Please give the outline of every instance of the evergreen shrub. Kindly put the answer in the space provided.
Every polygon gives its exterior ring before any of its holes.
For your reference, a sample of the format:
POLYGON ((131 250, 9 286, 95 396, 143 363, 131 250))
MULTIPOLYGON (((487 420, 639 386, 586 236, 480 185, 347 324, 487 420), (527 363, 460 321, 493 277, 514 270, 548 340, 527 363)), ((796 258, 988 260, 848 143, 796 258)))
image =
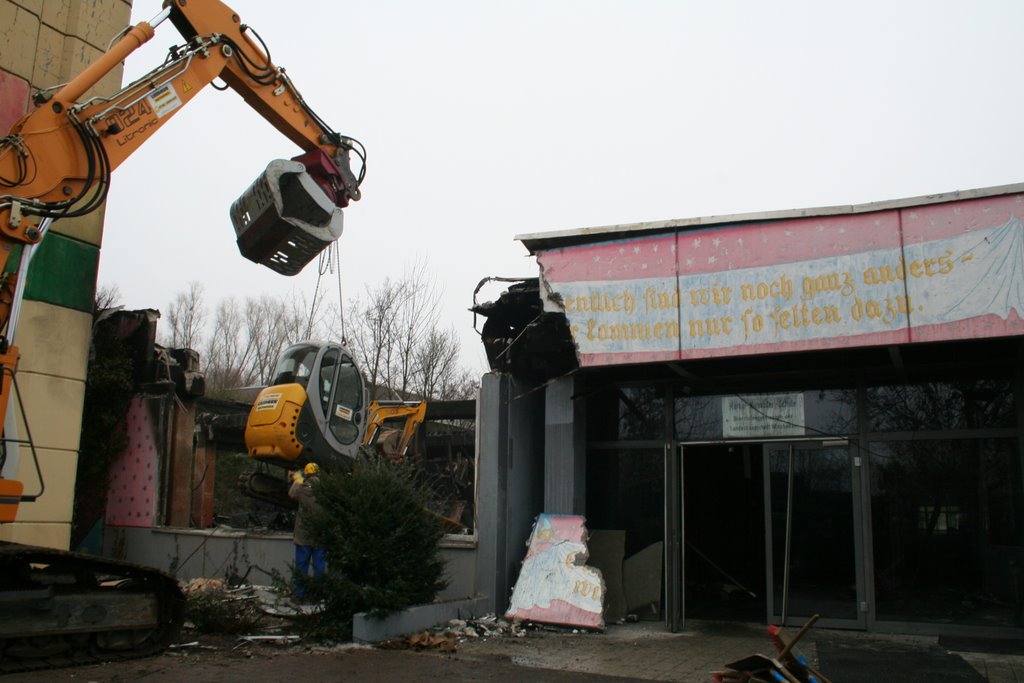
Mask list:
POLYGON ((327 550, 327 572, 318 580, 308 580, 309 591, 322 601, 322 609, 313 614, 310 633, 326 638, 345 639, 351 637, 352 616, 362 611, 379 617, 417 604, 430 603, 447 584, 444 574, 445 568, 439 545, 444 529, 441 519, 427 509, 431 493, 417 479, 415 468, 406 461, 396 462, 365 448, 350 472, 324 472, 319 486, 314 488, 317 505, 306 518, 310 536, 327 550))

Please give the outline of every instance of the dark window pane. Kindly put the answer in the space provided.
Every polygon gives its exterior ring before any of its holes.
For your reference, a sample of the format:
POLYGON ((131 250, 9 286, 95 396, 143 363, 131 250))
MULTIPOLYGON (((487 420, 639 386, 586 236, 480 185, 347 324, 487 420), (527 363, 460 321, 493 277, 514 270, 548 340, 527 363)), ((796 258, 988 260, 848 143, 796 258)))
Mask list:
POLYGON ((1024 559, 1021 535, 1020 461, 1015 439, 974 440, 875 442, 870 445, 871 516, 874 552, 877 615, 880 620, 1007 626, 1020 625, 1020 568, 1024 559))
POLYGON ((664 390, 659 387, 626 387, 603 390, 590 397, 588 404, 588 439, 593 441, 640 440, 664 438, 665 409, 664 390))
POLYGON ((586 524, 591 534, 607 530, 623 537, 623 559, 621 569, 624 575, 645 577, 631 584, 633 589, 625 596, 627 610, 643 619, 660 620, 663 615, 663 547, 665 491, 664 480, 664 456, 661 449, 618 449, 613 451, 605 450, 592 450, 587 453, 586 488, 586 524))
POLYGON ((317 388, 321 403, 321 408, 324 415, 330 417, 330 402, 336 368, 339 359, 339 355, 337 351, 332 349, 326 352, 321 362, 318 380, 317 388))
POLYGON ((807 435, 811 436, 818 435, 838 436, 856 433, 856 391, 852 389, 826 389, 828 390, 808 391, 804 392, 804 402, 806 414, 807 435))
POLYGON ((957 382, 937 382, 918 384, 869 387, 867 391, 869 431, 901 431, 1011 427, 1015 425, 1013 392, 1009 380, 982 380, 957 382))
POLYGON ((723 437, 721 396, 680 396, 675 399, 674 412, 674 438, 680 441, 716 440, 723 437))

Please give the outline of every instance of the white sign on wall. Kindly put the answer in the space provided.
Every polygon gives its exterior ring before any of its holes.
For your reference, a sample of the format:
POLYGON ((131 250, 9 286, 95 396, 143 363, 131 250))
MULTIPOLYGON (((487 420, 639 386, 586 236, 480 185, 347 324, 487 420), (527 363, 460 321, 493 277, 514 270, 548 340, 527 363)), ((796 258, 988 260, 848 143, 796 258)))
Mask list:
POLYGON ((804 398, 802 393, 739 395, 722 397, 723 438, 753 438, 803 436, 805 432, 804 398))

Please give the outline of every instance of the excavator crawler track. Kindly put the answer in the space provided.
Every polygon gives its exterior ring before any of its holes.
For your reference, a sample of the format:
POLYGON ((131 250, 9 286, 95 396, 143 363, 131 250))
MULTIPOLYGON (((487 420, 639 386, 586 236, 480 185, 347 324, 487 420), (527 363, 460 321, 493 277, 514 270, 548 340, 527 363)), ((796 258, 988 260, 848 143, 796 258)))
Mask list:
POLYGON ((5 578, 0 593, 0 673, 59 667, 150 656, 161 651, 176 640, 184 620, 185 599, 174 577, 157 570, 124 562, 64 551, 0 542, 0 575, 5 578))

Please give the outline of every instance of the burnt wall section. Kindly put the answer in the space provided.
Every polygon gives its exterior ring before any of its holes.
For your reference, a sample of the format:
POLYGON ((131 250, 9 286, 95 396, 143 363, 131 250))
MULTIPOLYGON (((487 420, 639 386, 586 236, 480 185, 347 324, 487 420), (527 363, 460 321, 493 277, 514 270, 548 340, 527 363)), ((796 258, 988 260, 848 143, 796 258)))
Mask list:
MULTIPOLYGON (((97 332, 110 329, 122 340, 126 355, 124 362, 131 365, 132 397, 121 423, 127 443, 109 467, 109 484, 106 491, 105 525, 147 527, 158 525, 189 526, 193 513, 192 498, 196 479, 193 466, 196 400, 205 392, 205 379, 199 367, 199 355, 190 349, 167 349, 155 343, 159 312, 147 309, 135 311, 114 311, 100 315, 95 325, 97 332)), ((103 534, 89 534, 95 538, 103 534)))
POLYGON ((530 380, 542 381, 574 371, 579 367, 574 346, 564 313, 543 311, 538 279, 532 278, 512 284, 495 302, 475 303, 471 311, 485 319, 480 332, 491 370, 510 373, 514 376, 530 380))

